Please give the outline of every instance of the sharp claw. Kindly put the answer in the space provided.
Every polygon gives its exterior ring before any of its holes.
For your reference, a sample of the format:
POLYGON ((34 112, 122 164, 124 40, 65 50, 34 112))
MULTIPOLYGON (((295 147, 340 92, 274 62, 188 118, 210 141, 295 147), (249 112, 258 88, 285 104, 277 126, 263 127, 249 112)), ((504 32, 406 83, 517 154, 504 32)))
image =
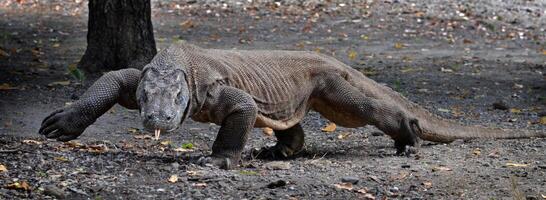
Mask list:
POLYGON ((159 140, 161 130, 160 129, 156 129, 155 132, 155 140, 159 140))
POLYGON ((56 129, 52 131, 45 136, 48 138, 56 138, 60 136, 62 134, 60 130, 58 129, 56 129))

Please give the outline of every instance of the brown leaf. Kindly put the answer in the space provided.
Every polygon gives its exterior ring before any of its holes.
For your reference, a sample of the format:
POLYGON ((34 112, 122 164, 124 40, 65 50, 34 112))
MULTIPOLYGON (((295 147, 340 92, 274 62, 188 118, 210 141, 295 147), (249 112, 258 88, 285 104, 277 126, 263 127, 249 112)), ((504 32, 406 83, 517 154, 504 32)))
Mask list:
POLYGON ((43 143, 41 141, 31 140, 23 140, 22 143, 27 144, 34 144, 39 145, 43 143))
POLYGON ((4 84, 0 84, 0 90, 12 90, 19 89, 18 87, 14 87, 7 83, 2 83, 4 84))
POLYGON ((336 137, 339 139, 344 139, 348 137, 351 133, 349 132, 344 132, 340 134, 336 137))
POLYGON ((153 137, 149 135, 135 135, 134 138, 137 139, 153 139, 153 137))
POLYGON ((355 60, 357 56, 358 55, 356 51, 352 50, 351 49, 348 53, 348 56, 349 60, 355 60))
POLYGON ((546 116, 544 116, 540 118, 540 124, 545 125, 546 125, 546 116))
POLYGON ((96 145, 89 145, 87 146, 87 150, 88 152, 97 153, 103 153, 108 151, 109 149, 106 145, 102 144, 98 144, 96 145))
POLYGON ((207 183, 193 183, 192 186, 194 187, 198 187, 202 188, 207 187, 207 183))
POLYGON ((421 184, 426 188, 431 188, 432 186, 432 182, 428 181, 426 181, 421 184))
POLYGON ((511 108, 510 111, 512 113, 518 114, 522 112, 521 109, 513 108, 511 108))
POLYGON ((352 190, 353 188, 353 187, 352 183, 340 183, 338 184, 334 184, 335 187, 340 189, 347 190, 352 190))
POLYGON ((68 80, 66 81, 58 81, 52 82, 48 84, 49 87, 58 86, 66 86, 70 85, 70 81, 68 80))
POLYGON ((190 19, 188 19, 181 23, 180 24, 181 27, 186 30, 192 28, 196 27, 195 26, 194 22, 190 19))
POLYGON ((264 135, 269 136, 273 136, 274 131, 272 131, 274 130, 268 127, 266 127, 262 129, 262 133, 263 131, 264 135))
POLYGON ((506 163, 506 166, 513 167, 526 167, 529 165, 527 164, 512 163, 506 163))
POLYGON ((394 44, 394 48, 399 49, 401 49, 405 47, 405 45, 401 43, 397 42, 394 44))
POLYGON ((5 51, 1 49, 0 50, 0 58, 3 57, 8 57, 11 55, 9 54, 5 51))
POLYGON ((407 171, 399 171, 401 172, 395 175, 390 176, 389 179, 391 181, 403 180, 409 176, 407 175, 411 174, 407 171))
POLYGON ((432 170, 433 172, 440 171, 451 171, 453 170, 447 167, 441 166, 435 166, 437 167, 433 167, 432 170))
POLYGON ((65 162, 69 162, 69 159, 68 159, 64 157, 60 156, 58 157, 54 157, 54 160, 65 162))
POLYGON ((173 142, 169 140, 163 140, 165 141, 161 141, 160 144, 164 146, 168 146, 173 142))
POLYGON ((331 132, 335 131, 337 127, 335 123, 330 123, 328 124, 320 130, 322 130, 324 132, 331 132))
POLYGON ((171 175, 168 180, 168 182, 172 183, 176 183, 178 180, 178 176, 176 175, 171 175))
POLYGON ((140 131, 136 128, 130 127, 132 128, 128 128, 128 132, 132 134, 140 133, 138 132, 140 131))
POLYGON ((481 150, 478 148, 477 148, 473 150, 473 154, 477 156, 481 155, 481 150))
POLYGON ((8 171, 7 170, 7 169, 5 165, 0 164, 0 173, 8 171))
POLYGON ((367 192, 368 192, 366 188, 362 188, 362 189, 355 190, 355 192, 362 194, 367 194, 367 192))
POLYGON ((20 181, 22 182, 16 182, 9 184, 4 188, 8 189, 19 190, 30 191, 31 189, 29 184, 25 181, 20 181))

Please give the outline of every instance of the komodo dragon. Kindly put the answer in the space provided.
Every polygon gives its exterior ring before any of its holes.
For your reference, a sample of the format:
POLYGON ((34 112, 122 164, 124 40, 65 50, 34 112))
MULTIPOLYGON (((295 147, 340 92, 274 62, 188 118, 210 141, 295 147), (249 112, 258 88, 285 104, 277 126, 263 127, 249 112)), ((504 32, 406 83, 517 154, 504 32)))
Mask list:
POLYGON ((406 152, 407 146, 414 146, 418 138, 438 142, 450 142, 456 139, 545 137, 546 133, 537 131, 520 131, 516 134, 511 131, 473 126, 463 126, 438 117, 385 86, 381 85, 345 64, 331 57, 319 53, 299 51, 229 50, 205 49, 185 43, 177 43, 159 52, 142 71, 135 69, 124 69, 107 73, 99 79, 73 104, 55 111, 45 118, 39 131, 42 135, 62 141, 68 141, 76 138, 99 117, 117 103, 129 109, 139 109, 145 130, 156 132, 156 136, 162 131, 169 132, 175 130, 188 118, 201 122, 212 122, 221 126, 212 148, 212 155, 199 160, 204 163, 210 163, 223 168, 230 168, 238 163, 249 133, 253 127, 272 127, 278 140, 276 145, 265 152, 277 158, 290 157, 302 149, 304 142, 304 133, 299 122, 311 108, 333 122, 346 127, 361 127, 369 124, 377 127, 393 139, 398 153, 406 152))

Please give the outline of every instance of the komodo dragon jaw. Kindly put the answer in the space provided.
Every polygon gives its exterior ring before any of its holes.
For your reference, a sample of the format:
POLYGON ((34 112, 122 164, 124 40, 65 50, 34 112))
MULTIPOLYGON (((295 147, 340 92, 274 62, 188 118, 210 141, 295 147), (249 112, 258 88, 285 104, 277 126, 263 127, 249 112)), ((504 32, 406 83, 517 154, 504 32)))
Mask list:
POLYGON ((171 67, 160 66, 149 64, 144 69, 141 76, 141 80, 137 89, 136 95, 144 128, 149 132, 154 132, 156 139, 158 139, 160 133, 168 133, 177 129, 187 117, 187 113, 189 102, 189 97, 190 93, 188 87, 184 71, 171 67))

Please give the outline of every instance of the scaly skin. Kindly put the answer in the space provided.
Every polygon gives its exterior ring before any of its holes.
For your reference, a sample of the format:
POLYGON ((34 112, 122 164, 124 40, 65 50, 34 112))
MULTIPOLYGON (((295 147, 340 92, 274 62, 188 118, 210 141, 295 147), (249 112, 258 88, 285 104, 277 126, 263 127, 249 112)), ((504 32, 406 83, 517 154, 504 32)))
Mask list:
POLYGON ((331 121, 346 127, 360 127, 369 124, 375 126, 394 139, 398 154, 405 152, 407 147, 416 145, 418 138, 439 142, 450 142, 456 139, 546 137, 546 133, 535 131, 513 131, 460 125, 438 117, 385 86, 381 85, 366 77, 356 70, 328 56, 312 52, 290 51, 255 51, 205 49, 183 43, 173 45, 157 54, 140 75, 138 70, 128 69, 108 73, 101 78, 74 104, 65 108, 54 112, 45 119, 39 132, 47 137, 64 141, 76 138, 101 115, 116 103, 131 109, 139 108, 145 129, 152 130, 173 131, 186 119, 190 117, 196 121, 217 123, 221 127, 212 149, 212 155, 199 160, 203 163, 210 163, 225 168, 230 168, 238 163, 249 133, 253 127, 272 127, 278 139, 277 145, 262 152, 262 156, 277 159, 291 157, 302 149, 304 141, 304 134, 299 123, 310 109, 315 110, 331 121))

